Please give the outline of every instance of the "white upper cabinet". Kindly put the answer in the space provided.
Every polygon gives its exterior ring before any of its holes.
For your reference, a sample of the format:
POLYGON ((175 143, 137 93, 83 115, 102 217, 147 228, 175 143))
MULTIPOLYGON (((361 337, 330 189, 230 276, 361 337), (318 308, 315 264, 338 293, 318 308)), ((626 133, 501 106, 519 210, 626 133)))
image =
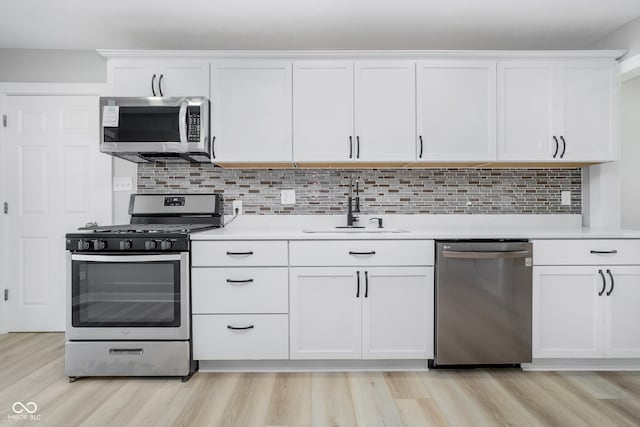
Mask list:
POLYGON ((113 96, 154 96, 157 92, 157 83, 158 77, 157 62, 150 60, 136 60, 125 59, 121 60, 115 59, 108 62, 108 86, 109 94, 113 96))
POLYGON ((611 61, 591 63, 569 63, 558 66, 559 80, 559 125, 558 130, 563 146, 564 154, 561 159, 567 160, 600 161, 617 159, 617 153, 614 132, 614 113, 617 100, 617 85, 616 72, 611 61))
POLYGON ((354 162, 361 161, 384 162, 415 161, 415 61, 309 61, 294 62, 293 110, 294 130, 294 162, 354 162))
POLYGON ((292 158, 292 71, 290 62, 278 61, 235 61, 215 61, 211 63, 211 112, 212 118, 211 133, 214 138, 213 145, 214 162, 290 162, 292 158))
POLYGON ((355 61, 355 156, 356 160, 383 162, 388 161, 415 161, 416 134, 415 125, 415 61, 388 61, 355 61))
POLYGON ((557 146, 552 137, 555 126, 555 95, 556 91, 555 68, 553 64, 548 62, 541 62, 501 61, 498 66, 498 96, 499 108, 498 125, 499 159, 510 160, 551 160, 557 146))
POLYGON ((417 71, 417 121, 418 145, 418 161, 491 161, 496 159, 496 61, 478 60, 427 60, 418 62, 417 71))
POLYGON ((293 64, 293 137, 294 141, 293 160, 299 162, 346 161, 354 160, 354 102, 353 61, 300 61, 293 64))
POLYGON ((173 59, 169 60, 135 59, 111 59, 108 64, 108 80, 109 94, 113 96, 142 96, 146 97, 155 96, 209 96, 209 61, 203 60, 173 59))
POLYGON ((498 68, 499 127, 499 160, 533 160, 556 161, 600 161, 615 160, 617 156, 614 119, 616 111, 617 93, 616 72, 612 61, 514 61, 500 61, 498 68))

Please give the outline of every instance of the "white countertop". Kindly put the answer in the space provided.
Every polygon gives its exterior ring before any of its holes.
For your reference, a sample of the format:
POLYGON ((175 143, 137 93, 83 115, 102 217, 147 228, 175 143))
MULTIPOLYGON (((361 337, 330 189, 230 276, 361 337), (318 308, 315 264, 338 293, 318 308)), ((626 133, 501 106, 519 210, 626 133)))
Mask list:
MULTIPOLYGON (((398 230, 405 230, 405 232, 334 232, 336 225, 344 225, 345 217, 341 215, 329 216, 253 216, 245 215, 238 218, 223 228, 196 233, 191 236, 191 240, 382 240, 425 239, 470 239, 474 238, 545 239, 640 239, 640 230, 630 230, 582 227, 580 215, 438 215, 396 215, 384 216, 384 224, 387 229, 398 230), (327 231, 309 233, 302 230, 327 231)), ((368 216, 361 218, 360 225, 365 225, 368 229, 375 230, 375 221, 370 222, 368 216)))

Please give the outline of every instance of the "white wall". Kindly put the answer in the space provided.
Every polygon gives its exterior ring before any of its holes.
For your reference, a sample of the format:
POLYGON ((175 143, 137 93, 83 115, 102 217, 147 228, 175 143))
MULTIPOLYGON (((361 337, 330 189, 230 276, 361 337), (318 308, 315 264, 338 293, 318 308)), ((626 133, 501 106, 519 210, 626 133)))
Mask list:
POLYGON ((94 51, 86 50, 49 50, 27 49, 0 49, 0 82, 46 82, 69 83, 83 83, 106 82, 106 59, 94 51))
POLYGON ((599 40, 589 47, 589 49, 625 49, 629 51, 626 57, 630 57, 640 52, 640 16, 599 40))
POLYGON ((622 84, 621 91, 621 154, 619 163, 620 169, 621 185, 622 227, 627 228, 640 229, 640 77, 637 77, 622 84))

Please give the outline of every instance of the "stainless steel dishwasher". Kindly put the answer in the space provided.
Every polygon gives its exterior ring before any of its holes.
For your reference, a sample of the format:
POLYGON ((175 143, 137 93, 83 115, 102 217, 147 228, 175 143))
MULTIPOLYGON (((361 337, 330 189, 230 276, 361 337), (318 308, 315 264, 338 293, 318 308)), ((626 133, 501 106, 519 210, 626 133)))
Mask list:
POLYGON ((532 289, 532 244, 525 240, 451 240, 436 242, 435 333, 435 359, 431 366, 492 365, 517 365, 531 361, 532 289))

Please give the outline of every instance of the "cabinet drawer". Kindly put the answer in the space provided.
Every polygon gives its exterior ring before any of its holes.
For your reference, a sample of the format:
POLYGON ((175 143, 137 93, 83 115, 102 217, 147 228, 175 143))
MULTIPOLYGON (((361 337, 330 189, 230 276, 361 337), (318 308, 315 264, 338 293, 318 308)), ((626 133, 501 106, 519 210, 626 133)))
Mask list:
POLYGON ((337 240, 335 241, 291 241, 290 246, 290 265, 295 266, 427 266, 434 264, 434 240, 363 240, 353 241, 337 240))
POLYGON ((192 310, 194 314, 255 313, 288 313, 288 268, 258 268, 254 267, 240 268, 200 268, 192 268, 192 310))
POLYGON ((286 241, 222 241, 218 242, 206 241, 196 241, 192 243, 192 266, 227 266, 231 267, 246 266, 286 266, 288 255, 286 241))
POLYGON ((284 314, 277 315, 193 315, 193 344, 194 360, 253 360, 276 359, 288 359, 288 315, 284 314), (233 328, 246 328, 244 329, 231 329, 233 328))
POLYGON ((626 240, 619 239, 615 240, 539 240, 533 241, 533 265, 609 265, 638 264, 640 260, 640 240, 626 240))

